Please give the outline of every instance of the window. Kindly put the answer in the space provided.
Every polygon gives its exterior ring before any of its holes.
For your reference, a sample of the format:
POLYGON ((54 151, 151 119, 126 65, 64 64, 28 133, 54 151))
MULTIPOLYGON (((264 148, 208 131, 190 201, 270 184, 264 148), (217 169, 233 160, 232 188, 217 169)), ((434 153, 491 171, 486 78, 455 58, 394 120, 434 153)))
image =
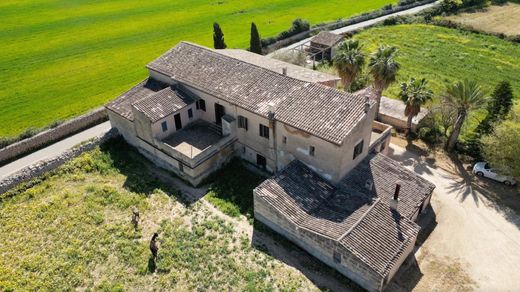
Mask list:
POLYGON ((364 142, 362 139, 361 141, 357 143, 354 149, 353 158, 354 159, 356 159, 363 151, 364 142))
POLYGON ((199 110, 199 109, 203 111, 207 111, 206 110, 205 100, 201 99, 199 99, 196 103, 196 109, 199 110))
POLYGON ((334 251, 333 254, 333 259, 335 263, 341 263, 341 254, 337 253, 339 252, 334 251))
POLYGON ((188 115, 189 119, 193 118, 193 112, 191 108, 189 109, 188 110, 188 115))
POLYGON ((267 126, 260 124, 259 125, 259 135, 262 137, 269 139, 269 128, 267 126))
POLYGON ((246 130, 247 132, 248 128, 248 119, 244 117, 239 115, 238 118, 238 128, 242 128, 246 130))
POLYGON ((283 136, 283 140, 282 138, 283 144, 287 144, 287 137, 285 136, 283 136))
POLYGON ((161 123, 162 131, 165 132, 168 130, 167 123, 166 121, 165 121, 161 123))
POLYGON ((311 156, 315 156, 315 147, 313 146, 309 146, 309 155, 311 156))

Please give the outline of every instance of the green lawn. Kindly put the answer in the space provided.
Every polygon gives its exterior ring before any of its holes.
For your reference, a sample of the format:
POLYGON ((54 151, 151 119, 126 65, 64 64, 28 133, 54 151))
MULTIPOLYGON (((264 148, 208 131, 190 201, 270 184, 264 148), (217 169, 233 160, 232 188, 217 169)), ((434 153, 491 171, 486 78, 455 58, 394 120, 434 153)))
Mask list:
MULTIPOLYGON (((296 270, 253 246, 249 235, 236 226, 234 219, 213 211, 203 202, 186 204, 175 189, 155 178, 152 166, 143 157, 121 140, 116 140, 102 147, 83 154, 57 170, 31 183, 32 187, 20 187, 0 197, 0 291, 61 291, 65 290, 110 291, 213 291, 217 290, 258 291, 310 291, 317 290, 313 283, 296 270), (149 241, 153 232, 159 232, 159 252, 156 267, 150 259, 149 241), (139 228, 135 231, 130 221, 133 206, 139 207, 141 218, 139 228)), ((248 193, 252 196, 251 188, 248 193)))
POLYGON ((389 88, 385 94, 395 98, 399 92, 399 84, 412 77, 428 79, 437 97, 442 93, 446 84, 466 78, 475 79, 491 91, 497 83, 503 80, 509 80, 514 88, 516 97, 520 99, 520 45, 505 41, 492 36, 480 35, 436 26, 416 24, 417 25, 401 25, 372 28, 355 36, 364 43, 367 53, 375 50, 378 45, 385 44, 399 47, 398 61, 402 64, 398 82, 389 88))
POLYGON ((261 1, 225 0, 221 1, 195 0, 125 0, 103 1, 71 0, 3 0, 0 4, 0 71, 0 137, 17 135, 28 127, 43 127, 55 120, 68 118, 83 113, 112 99, 146 76, 145 65, 181 40, 187 40, 210 46, 212 45, 212 23, 217 20, 222 26, 228 46, 244 48, 248 46, 250 21, 255 21, 263 37, 272 36, 289 27, 293 19, 300 17, 308 20, 313 24, 350 16, 379 8, 397 0, 328 0, 323 2, 308 0, 277 0, 261 1))

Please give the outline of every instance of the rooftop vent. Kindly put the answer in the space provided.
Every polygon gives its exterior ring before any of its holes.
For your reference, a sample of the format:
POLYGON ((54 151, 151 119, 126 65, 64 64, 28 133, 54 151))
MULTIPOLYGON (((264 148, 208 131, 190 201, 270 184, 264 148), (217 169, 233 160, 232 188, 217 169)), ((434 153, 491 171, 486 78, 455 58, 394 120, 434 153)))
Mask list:
POLYGON ((282 73, 283 75, 287 75, 287 72, 288 68, 287 67, 283 67, 282 69, 282 73))

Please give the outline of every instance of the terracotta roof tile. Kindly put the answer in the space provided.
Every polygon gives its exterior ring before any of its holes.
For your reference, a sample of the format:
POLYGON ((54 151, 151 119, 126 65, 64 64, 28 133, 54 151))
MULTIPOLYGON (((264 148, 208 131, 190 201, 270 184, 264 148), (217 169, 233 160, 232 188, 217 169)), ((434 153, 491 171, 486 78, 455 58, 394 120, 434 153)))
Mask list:
POLYGON ((182 83, 192 86, 245 109, 267 118, 269 108, 274 108, 276 119, 326 140, 336 144, 341 144, 351 130, 365 114, 364 110, 365 96, 351 94, 318 84, 306 82, 254 65, 207 48, 186 42, 182 42, 148 65, 149 69, 165 74, 182 83))
POLYGON ((331 47, 335 45, 343 39, 343 36, 327 31, 321 31, 320 33, 315 36, 311 39, 311 43, 316 44, 322 45, 324 46, 331 47))
MULTIPOLYGON (((300 161, 295 160, 286 167, 280 174, 265 181, 255 189, 256 195, 274 208, 299 228, 303 228, 309 232, 335 240, 342 246, 384 277, 397 262, 398 258, 414 241, 419 231, 419 226, 406 217, 401 215, 398 210, 392 210, 389 205, 385 203, 385 197, 377 197, 364 188, 351 188, 342 184, 336 187, 327 182, 300 161)), ((381 167, 387 163, 386 170, 396 173, 404 173, 404 167, 379 154, 369 157, 367 161, 374 160, 374 165, 381 167)), ((405 174, 414 184, 418 175, 405 174)), ((374 175, 384 178, 385 174, 378 171, 374 175)), ((399 204, 404 205, 410 201, 405 200, 399 204)), ((433 191, 430 185, 425 189, 433 191)), ((394 179, 390 175, 389 180, 394 179)), ((406 193, 411 190, 405 189, 406 193)))
POLYGON ((159 81, 152 79, 146 79, 141 82, 123 94, 113 101, 107 104, 106 108, 115 112, 127 119, 132 121, 133 119, 132 109, 131 105, 135 102, 141 99, 151 95, 169 86, 168 85, 159 81))
POLYGON ((192 98, 182 94, 170 86, 159 91, 141 99, 133 103, 132 106, 149 118, 153 123, 187 106, 194 102, 192 98))

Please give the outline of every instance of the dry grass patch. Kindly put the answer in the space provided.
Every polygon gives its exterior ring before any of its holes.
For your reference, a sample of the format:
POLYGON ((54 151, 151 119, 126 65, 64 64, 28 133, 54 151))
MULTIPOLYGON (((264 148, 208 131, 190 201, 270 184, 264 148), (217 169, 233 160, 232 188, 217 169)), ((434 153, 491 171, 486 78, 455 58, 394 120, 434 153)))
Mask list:
POLYGON ((483 31, 497 33, 502 33, 509 36, 520 35, 520 4, 514 3, 509 3, 501 6, 493 5, 479 11, 450 16, 446 18, 448 19, 483 31))

